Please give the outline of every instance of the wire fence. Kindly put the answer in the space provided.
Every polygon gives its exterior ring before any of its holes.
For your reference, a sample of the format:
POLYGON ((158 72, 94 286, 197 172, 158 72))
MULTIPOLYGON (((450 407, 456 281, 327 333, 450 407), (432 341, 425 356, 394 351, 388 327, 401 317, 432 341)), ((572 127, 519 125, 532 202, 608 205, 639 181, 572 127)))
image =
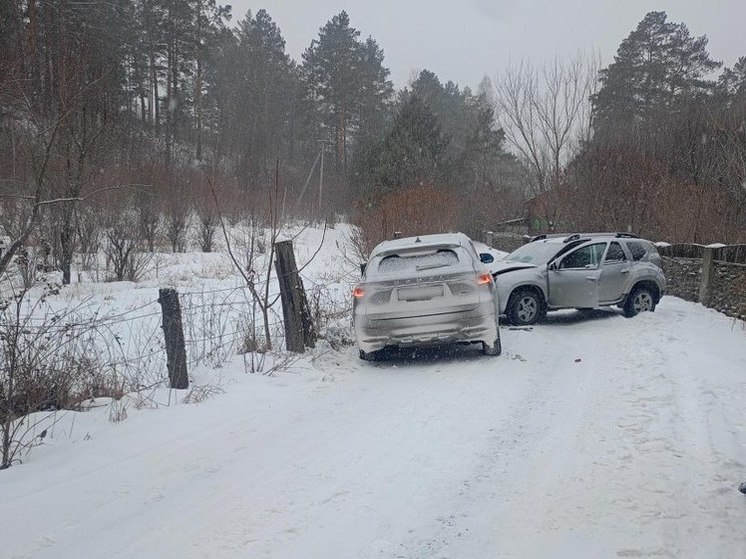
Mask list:
MULTIPOLYGON (((149 273, 149 286, 120 294, 130 300, 125 309, 115 286, 112 294, 94 293, 88 297, 57 291, 51 283, 45 288, 37 287, 33 296, 19 297, 23 308, 3 307, 3 300, 10 300, 6 293, 0 293, 0 354, 7 345, 4 332, 16 332, 16 350, 20 349, 31 368, 42 363, 45 373, 53 375, 74 369, 79 383, 86 385, 91 397, 115 393, 101 388, 102 384, 118 385, 122 394, 167 384, 168 372, 163 312, 158 297, 157 283, 183 283, 183 275, 178 266, 159 280, 158 265, 154 276, 149 273)), ((217 285, 178 287, 188 372, 195 377, 233 361, 252 372, 264 371, 265 363, 283 362, 291 355, 281 351, 286 344, 280 292, 280 279, 274 267, 251 260, 240 274, 225 275, 217 285)), ((350 282, 355 282, 343 268, 335 270, 307 266, 318 255, 318 250, 298 270, 317 332, 323 331, 327 325, 335 325, 333 344, 351 337, 345 332, 351 310, 350 282)), ((27 285, 26 279, 19 276, 10 285, 27 285)), ((0 362, 0 383, 6 366, 0 362)), ((99 283, 97 267, 96 278, 92 283, 99 283)))
MULTIPOLYGON (((79 303, 72 307, 57 308, 52 304, 41 305, 38 299, 31 302, 16 315, 15 330, 26 339, 27 345, 40 344, 43 339, 60 339, 69 343, 74 340, 95 356, 102 369, 131 379, 133 385, 149 385, 166 377, 166 354, 162 326, 162 311, 158 299, 148 298, 127 308, 105 312, 91 300, 79 303)), ((245 284, 221 288, 179 290, 187 363, 190 370, 203 365, 218 369, 239 354, 281 348, 284 343, 284 326, 279 295, 275 286, 257 295, 257 284, 250 286, 245 284), (261 306, 274 302, 266 311, 266 320, 261 306)), ((346 292, 346 287, 313 280, 304 274, 303 281, 308 287, 307 296, 317 328, 323 327, 324 323, 344 316, 349 310, 349 305, 340 302, 337 294, 346 292)), ((4 314, 5 328, 10 327, 4 314)))

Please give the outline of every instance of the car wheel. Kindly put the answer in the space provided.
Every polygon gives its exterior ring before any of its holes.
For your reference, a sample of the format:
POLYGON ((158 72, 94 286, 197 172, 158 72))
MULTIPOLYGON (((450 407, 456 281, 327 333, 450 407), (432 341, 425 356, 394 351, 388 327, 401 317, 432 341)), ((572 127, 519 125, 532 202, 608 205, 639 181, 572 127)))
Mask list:
POLYGON ((498 332, 497 339, 491 345, 486 342, 482 342, 482 351, 483 355, 490 356, 499 356, 501 353, 501 340, 498 332))
POLYGON ((655 299, 651 290, 645 287, 635 287, 625 302, 624 309, 624 315, 627 317, 633 317, 642 312, 651 312, 655 310, 655 299))
POLYGON ((543 303, 541 299, 533 289, 523 289, 517 291, 512 295, 507 308, 507 316, 510 323, 517 326, 523 326, 533 324, 543 316, 543 303))

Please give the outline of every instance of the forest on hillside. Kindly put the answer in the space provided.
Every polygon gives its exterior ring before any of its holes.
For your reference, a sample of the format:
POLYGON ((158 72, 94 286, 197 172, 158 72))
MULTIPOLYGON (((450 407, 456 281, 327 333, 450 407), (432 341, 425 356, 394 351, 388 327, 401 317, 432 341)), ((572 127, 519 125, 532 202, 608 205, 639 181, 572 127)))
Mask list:
POLYGON ((211 252, 220 220, 347 219, 373 229, 375 239, 400 230, 420 233, 455 228, 474 235, 516 218, 529 219, 531 230, 631 230, 655 240, 708 243, 746 241, 746 56, 726 68, 707 49, 708 41, 660 12, 649 12, 621 43, 613 60, 604 66, 591 54, 539 63, 523 61, 494 76, 485 55, 486 78, 475 91, 423 69, 401 90, 394 89, 381 44, 358 28, 344 11, 324 22, 298 61, 288 55, 281 30, 265 10, 235 15, 214 0, 126 0, 98 3, 57 0, 8 0, 0 5, 0 231, 4 239, 0 273, 25 245, 43 246, 69 283, 74 258, 117 243, 142 251, 198 249, 211 252))

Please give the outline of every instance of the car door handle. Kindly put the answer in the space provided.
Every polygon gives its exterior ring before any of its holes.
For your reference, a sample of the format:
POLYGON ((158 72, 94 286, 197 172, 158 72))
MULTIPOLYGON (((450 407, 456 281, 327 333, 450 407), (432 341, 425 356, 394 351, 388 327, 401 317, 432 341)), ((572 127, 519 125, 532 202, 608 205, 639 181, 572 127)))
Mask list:
POLYGON ((586 276, 586 278, 585 278, 587 281, 594 282, 598 281, 598 278, 594 276, 586 276))
POLYGON ((625 269, 620 271, 622 272, 620 273, 624 274, 628 274, 630 271, 629 269, 625 269))

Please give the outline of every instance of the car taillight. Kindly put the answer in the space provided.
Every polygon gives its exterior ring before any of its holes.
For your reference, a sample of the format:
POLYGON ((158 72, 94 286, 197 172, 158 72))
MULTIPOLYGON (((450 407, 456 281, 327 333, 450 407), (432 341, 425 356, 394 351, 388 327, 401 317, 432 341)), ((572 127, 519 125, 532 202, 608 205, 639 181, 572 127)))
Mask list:
POLYGON ((493 282, 493 278, 491 274, 487 273, 485 274, 478 275, 477 282, 480 285, 487 285, 492 283, 493 282))
POLYGON ((354 298, 359 298, 363 297, 364 293, 362 287, 356 286, 353 290, 352 294, 354 298))

